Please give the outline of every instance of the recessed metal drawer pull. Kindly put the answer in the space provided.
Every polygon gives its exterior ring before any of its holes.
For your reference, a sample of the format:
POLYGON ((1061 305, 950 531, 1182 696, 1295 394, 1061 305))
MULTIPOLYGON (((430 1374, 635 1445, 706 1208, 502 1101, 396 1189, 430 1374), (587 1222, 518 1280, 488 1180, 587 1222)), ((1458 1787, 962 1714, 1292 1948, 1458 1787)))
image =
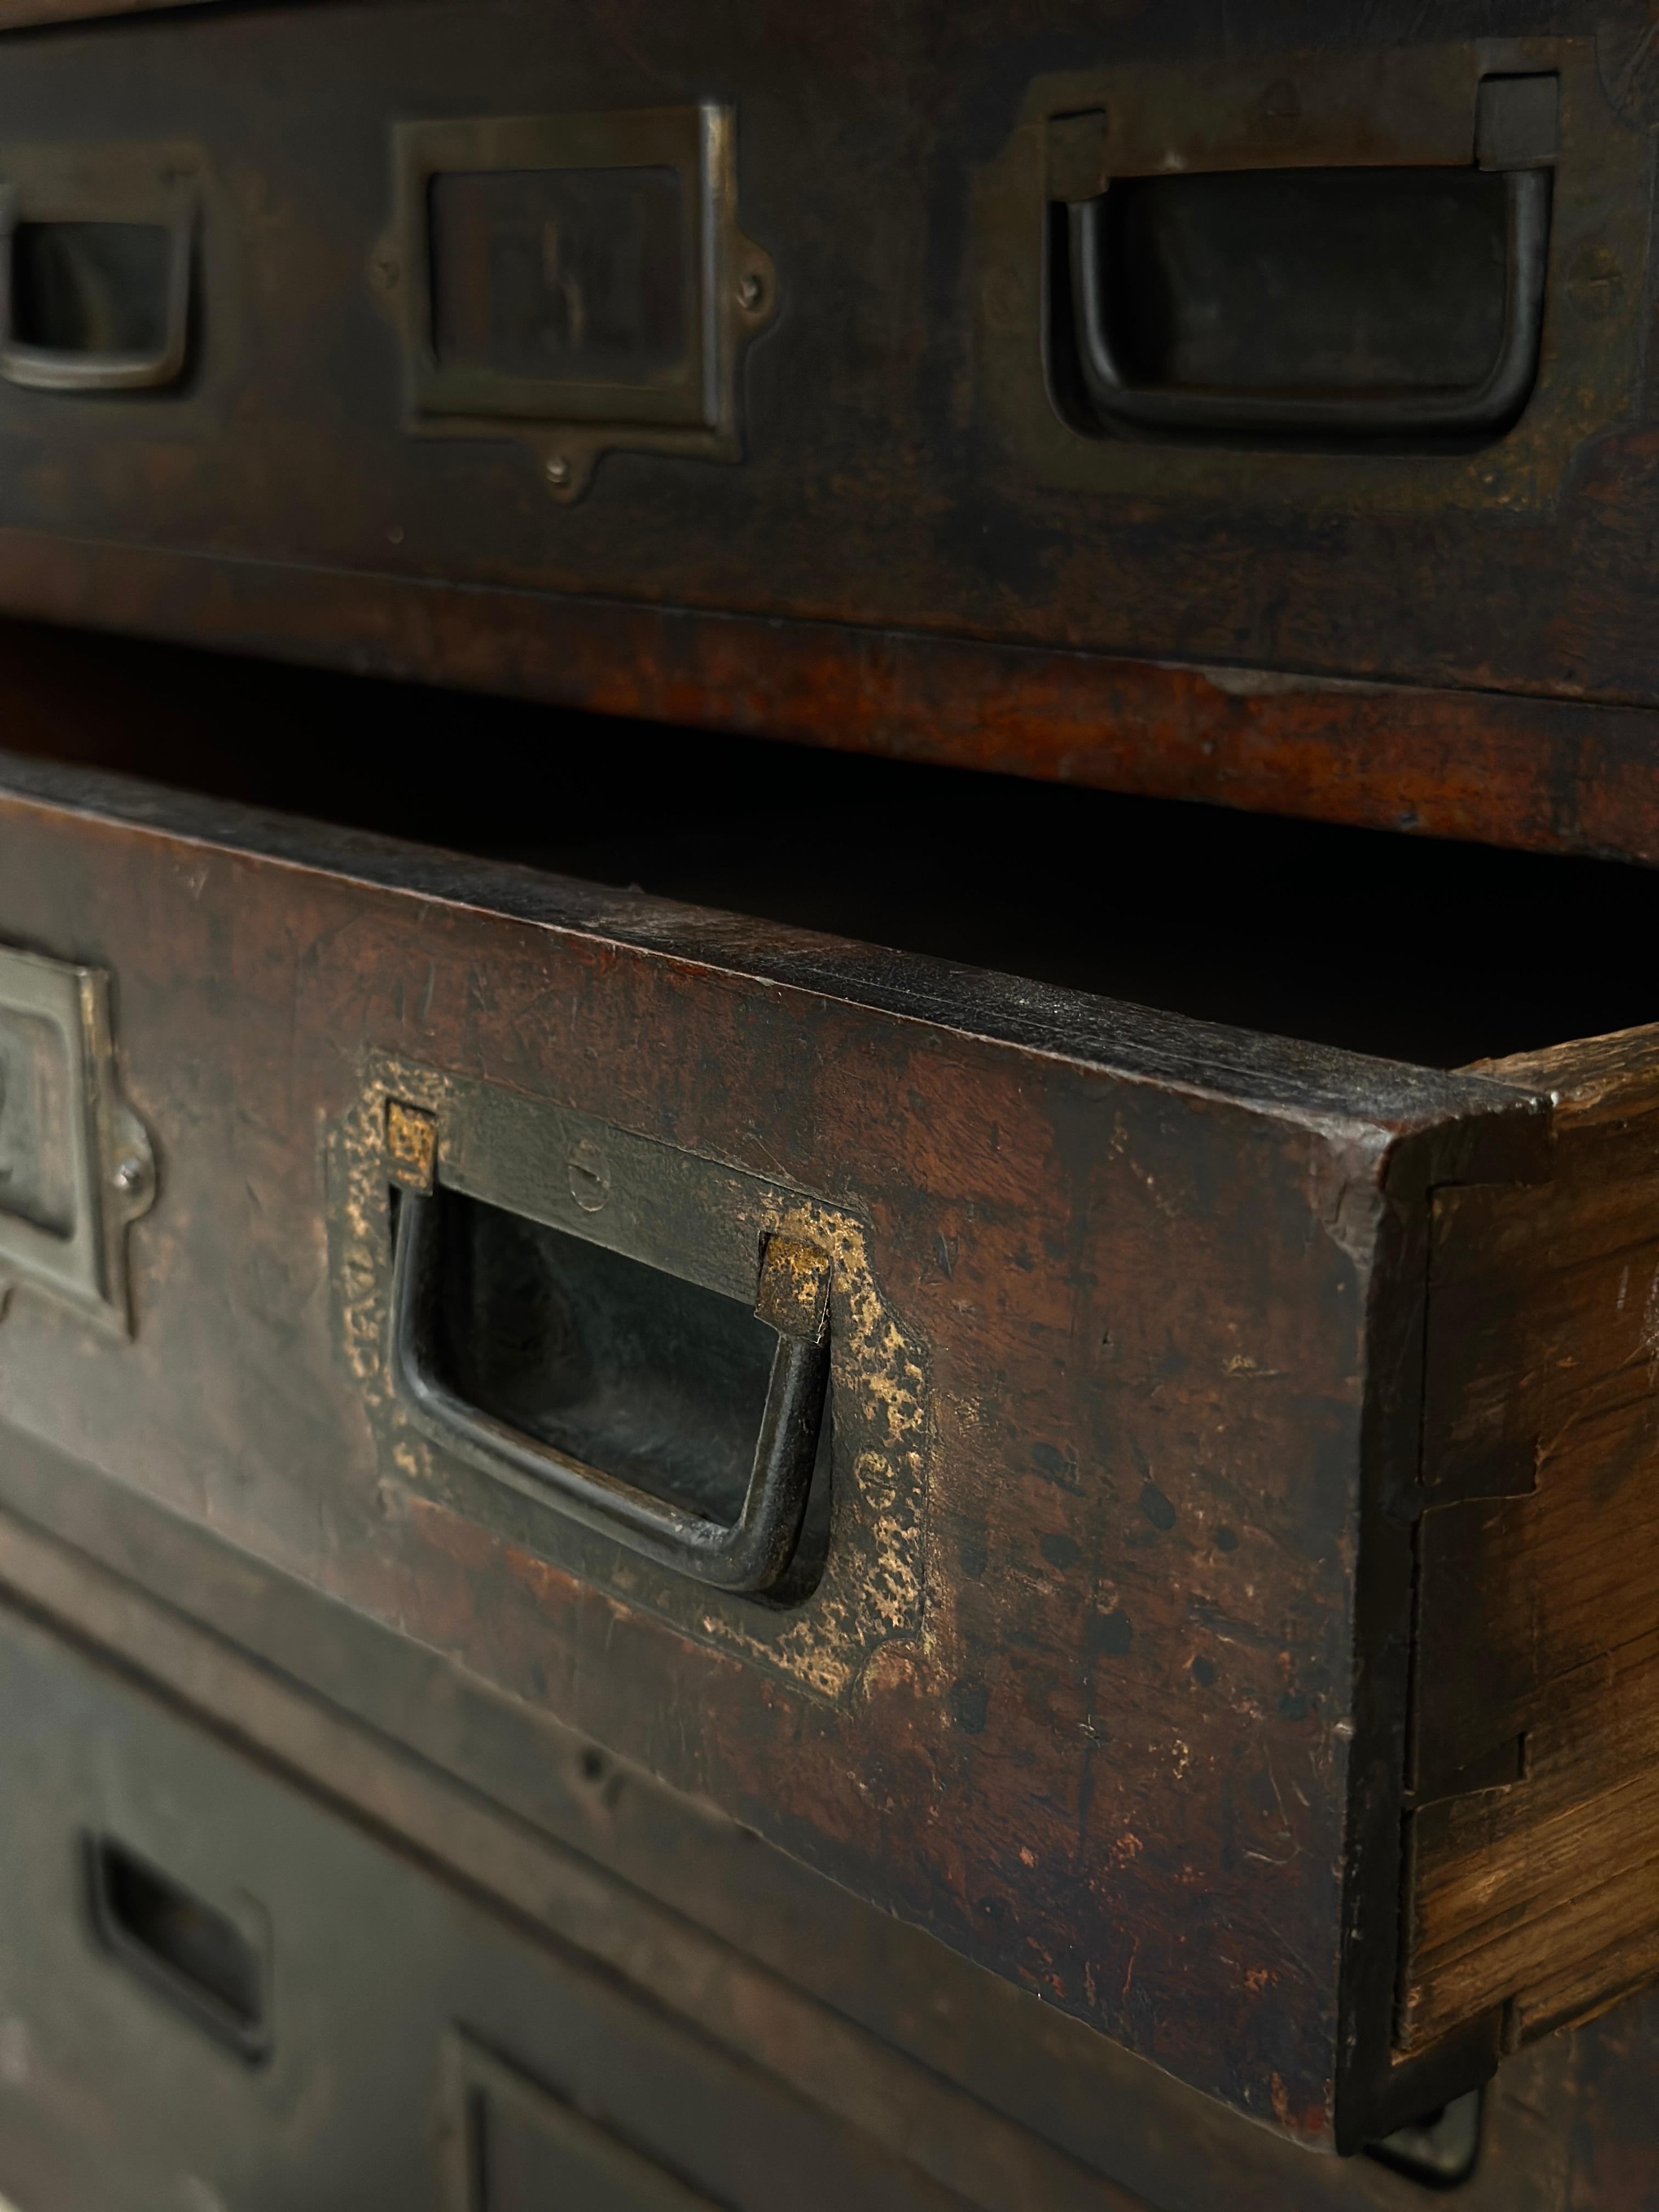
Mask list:
POLYGON ((127 220, 40 219, 26 212, 15 187, 0 191, 0 375, 14 385, 63 393, 143 390, 171 385, 183 374, 186 355, 194 236, 193 210, 185 205, 168 224, 127 220))
MULTIPOLYGON (((1554 76, 1487 77, 1480 87, 1472 166, 1215 171, 1175 161, 1169 177, 1083 181, 1085 197, 1064 196, 1076 370, 1088 404, 1102 428, 1125 433, 1377 440, 1478 438, 1504 430, 1520 415, 1536 380, 1546 304, 1558 95, 1554 76), (1454 219, 1465 250, 1440 258, 1462 278, 1433 293, 1426 264, 1413 257, 1413 234, 1454 219), (1310 377, 1276 389, 1277 377, 1237 379, 1241 364, 1301 355, 1310 377), (1487 334, 1480 346, 1464 326, 1472 314, 1487 334), (1479 234, 1487 249, 1471 263, 1467 241, 1479 234), (1251 324, 1267 338, 1265 351, 1246 332, 1251 324), (1356 373, 1368 361, 1377 380, 1356 373)), ((1076 151, 1092 121, 1100 137, 1099 165, 1111 167, 1104 114, 1060 119, 1059 159, 1076 151)))
POLYGON ((1464 388, 1346 395, 1149 387, 1134 383, 1118 362, 1113 340, 1104 227, 1108 195, 1068 208, 1072 274, 1077 305, 1079 367, 1090 399, 1102 419, 1139 430, 1278 433, 1289 435, 1328 434, 1382 437, 1430 433, 1438 436, 1475 435, 1503 426, 1519 411, 1534 383, 1541 333, 1549 224, 1551 179, 1547 169, 1513 171, 1506 178, 1504 314, 1502 338, 1490 368, 1480 382, 1464 388))
POLYGON ((140 1979, 251 2063, 264 2057, 268 2049, 267 1966, 259 1951, 230 1917, 109 1836, 87 1836, 82 1839, 93 1926, 104 1947, 140 1979))
POLYGON ((754 1316, 777 1334, 747 1486, 736 1520, 729 1523, 650 1492, 471 1403, 446 1371, 440 1338, 444 1243, 444 1194, 399 1192, 392 1300, 391 1374, 409 1412, 428 1436, 501 1478, 549 1500, 575 1520, 670 1567, 728 1592, 759 1593, 781 1581, 798 1547, 818 1450, 830 1363, 828 1256, 813 1247, 782 1235, 767 1237, 762 1251, 754 1316))

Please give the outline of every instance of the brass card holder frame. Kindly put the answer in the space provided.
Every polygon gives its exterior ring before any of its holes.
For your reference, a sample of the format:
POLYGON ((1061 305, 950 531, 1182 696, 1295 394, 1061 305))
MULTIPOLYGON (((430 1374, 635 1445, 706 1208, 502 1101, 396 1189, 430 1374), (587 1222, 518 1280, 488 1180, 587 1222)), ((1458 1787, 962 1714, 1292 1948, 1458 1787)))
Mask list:
POLYGON ((125 1255, 126 1229, 154 1203, 156 1172, 149 1138, 138 1117, 118 1094, 107 977, 99 970, 0 946, 0 1310, 14 1286, 27 1285, 120 1334, 131 1334, 132 1318, 125 1255))
POLYGON ((564 503, 580 497, 603 452, 625 449, 731 462, 742 459, 737 374, 743 345, 775 316, 777 294, 772 259, 738 226, 734 114, 726 107, 706 104, 656 110, 411 122, 393 126, 393 222, 370 253, 370 281, 402 341, 406 428, 412 434, 521 439, 538 455, 549 493, 564 503), (433 191, 441 178, 630 171, 671 172, 679 183, 679 303, 686 343, 678 362, 635 379, 526 374, 441 358, 436 335, 433 191))

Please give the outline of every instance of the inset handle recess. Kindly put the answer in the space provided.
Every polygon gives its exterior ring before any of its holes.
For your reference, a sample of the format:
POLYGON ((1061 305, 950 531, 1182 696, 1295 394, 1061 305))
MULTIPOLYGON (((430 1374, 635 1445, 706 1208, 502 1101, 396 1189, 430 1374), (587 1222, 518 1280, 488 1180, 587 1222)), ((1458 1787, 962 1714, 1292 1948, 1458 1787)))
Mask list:
POLYGON ((183 374, 187 349, 194 224, 185 212, 169 224, 124 220, 43 219, 27 214, 15 190, 0 195, 0 377, 27 388, 67 392, 131 391, 167 386, 183 374))
MULTIPOLYGON (((1203 169, 1116 178, 1062 202, 1065 245, 1055 274, 1053 353, 1059 380, 1090 428, 1133 435, 1229 435, 1255 441, 1393 442, 1409 447, 1496 436, 1518 417, 1536 380, 1546 301, 1557 88, 1554 77, 1490 78, 1481 84, 1469 166, 1203 169)), ((1098 149, 1088 149, 1085 116, 1058 119, 1050 173, 1110 170, 1111 131, 1101 114, 1098 149)))
POLYGON ((398 1194, 390 1359, 393 1383, 410 1413, 432 1438, 587 1527, 708 1585, 739 1594, 770 1591, 784 1582, 797 1553, 818 1455, 830 1364, 828 1255, 789 1237, 769 1236, 760 1250, 754 1309, 623 1254, 440 1187, 429 1194, 404 1188, 398 1194))
POLYGON ((83 1839, 92 1923, 107 1949, 147 1984, 250 2061, 263 2055, 267 2046, 264 1964, 259 1952, 229 1917, 110 1837, 95 1835, 83 1839))

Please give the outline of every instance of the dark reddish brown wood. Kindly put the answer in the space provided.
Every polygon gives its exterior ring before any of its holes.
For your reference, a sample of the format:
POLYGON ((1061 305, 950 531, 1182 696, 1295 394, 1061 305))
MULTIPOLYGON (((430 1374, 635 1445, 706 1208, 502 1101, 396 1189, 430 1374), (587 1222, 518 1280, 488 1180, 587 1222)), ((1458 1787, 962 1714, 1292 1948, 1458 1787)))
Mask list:
POLYGON ((641 0, 437 7, 196 9, 12 39, 0 114, 9 144, 191 143, 201 161, 203 347, 187 390, 92 400, 0 386, 0 432, 21 458, 0 483, 0 605, 714 726, 1549 849, 1659 855, 1653 709, 1659 690, 1650 525, 1659 467, 1646 325, 1652 135, 1659 95, 1645 8, 1571 0, 1540 40, 1536 9, 1461 0, 1433 18, 1391 0, 1341 27, 1267 13, 1218 38, 1206 9, 1174 6, 1103 24, 1091 0, 874 7, 814 27, 792 0, 667 15, 641 0), (1538 396, 1513 433, 1480 454, 1300 453, 1091 439, 1062 422, 1042 384, 1041 111, 1078 83, 1193 70, 1194 112, 1258 116, 1248 160, 1273 157, 1262 91, 1289 83, 1323 155, 1453 159, 1480 69, 1560 72, 1556 252, 1538 396), (741 464, 611 453, 578 504, 557 505, 518 430, 442 439, 410 429, 397 337, 376 309, 371 265, 389 216, 391 125, 417 115, 514 112, 527 82, 595 112, 703 97, 716 81, 738 111, 741 216, 777 264, 779 314, 745 359, 741 464))
MULTIPOLYGON (((0 599, 14 612, 646 719, 1133 793, 1528 848, 1659 862, 1659 712, 1510 694, 1337 682, 1318 677, 1057 653, 907 632, 812 624, 499 591, 459 591, 393 577, 315 575, 266 564, 202 562, 150 550, 71 545, 48 537, 0 531, 0 599)), ((62 699, 51 687, 36 705, 32 648, 12 648, 1 728, 15 747, 50 747, 61 724, 62 699)), ((104 710, 118 740, 119 700, 104 710)))
POLYGON ((135 1343, 94 1358, 69 1318, 19 1292, 6 1325, 3 1416, 574 1726, 1194 2083, 1315 2142, 1374 2124, 1364 2078, 1334 2113, 1340 2053, 1386 2051, 1400 1833, 1408 1561, 1404 1522, 1380 1508, 1413 1486, 1426 1185, 1494 1168, 1537 1122, 1525 1091, 1233 1032, 659 902, 15 765, 0 818, 0 934, 114 971, 124 1085, 157 1143, 162 1194, 133 1240, 140 1318, 135 1343), (714 1595, 627 1575, 547 1525, 532 1540, 473 1498, 388 1402, 384 1066, 397 1063, 398 1096, 447 1114, 458 1084, 483 1083, 791 1187, 835 1221, 847 1524, 819 1601, 775 1626, 714 1595), (1365 2011, 1365 2034, 1346 2043, 1345 2007, 1365 2011))

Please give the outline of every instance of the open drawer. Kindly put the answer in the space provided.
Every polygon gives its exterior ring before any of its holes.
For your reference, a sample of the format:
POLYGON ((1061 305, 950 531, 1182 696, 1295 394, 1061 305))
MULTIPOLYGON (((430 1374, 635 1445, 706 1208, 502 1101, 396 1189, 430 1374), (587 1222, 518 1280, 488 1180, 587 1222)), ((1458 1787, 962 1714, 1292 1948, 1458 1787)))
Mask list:
POLYGON ((1298 1042, 70 769, 11 760, 0 793, 0 1262, 15 1287, 0 1343, 3 1418, 575 1727, 1189 2081, 1315 2144, 1351 2148, 1480 2081, 1505 2045, 1593 2010, 1659 1971, 1652 1798, 1659 1787, 1659 1519, 1652 1484, 1659 1183, 1651 1159, 1659 1042, 1641 1032, 1457 1074, 1298 1042))

